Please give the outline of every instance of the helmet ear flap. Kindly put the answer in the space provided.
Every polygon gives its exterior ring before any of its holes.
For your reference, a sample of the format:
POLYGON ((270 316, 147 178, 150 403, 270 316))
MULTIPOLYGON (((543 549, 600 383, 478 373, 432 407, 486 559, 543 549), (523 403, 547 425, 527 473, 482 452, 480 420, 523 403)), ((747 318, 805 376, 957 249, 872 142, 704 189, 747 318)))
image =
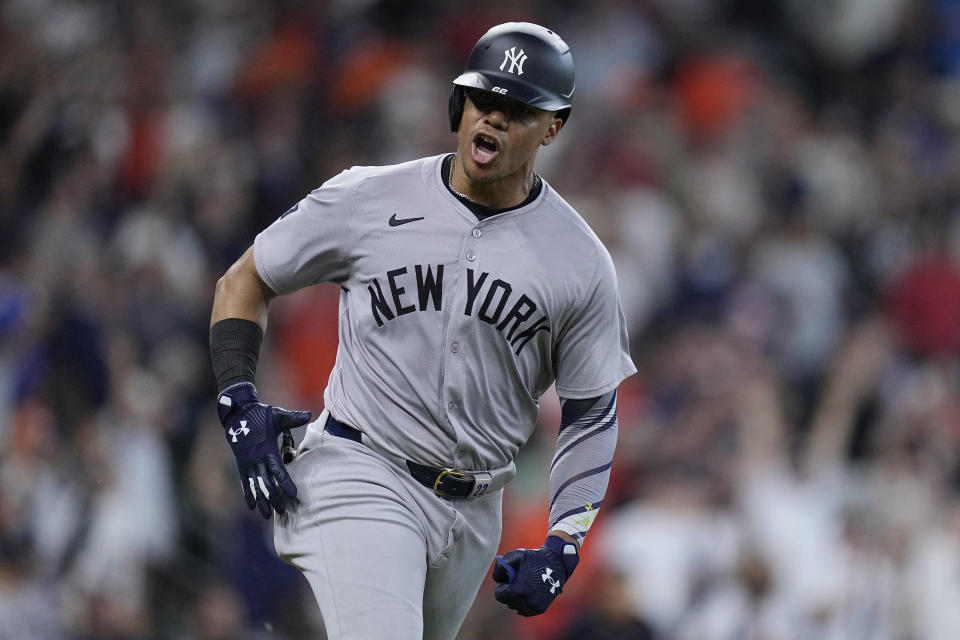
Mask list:
POLYGON ((456 132, 458 131, 463 112, 465 99, 465 91, 460 85, 454 85, 453 89, 450 95, 448 105, 448 109, 451 131, 456 132))

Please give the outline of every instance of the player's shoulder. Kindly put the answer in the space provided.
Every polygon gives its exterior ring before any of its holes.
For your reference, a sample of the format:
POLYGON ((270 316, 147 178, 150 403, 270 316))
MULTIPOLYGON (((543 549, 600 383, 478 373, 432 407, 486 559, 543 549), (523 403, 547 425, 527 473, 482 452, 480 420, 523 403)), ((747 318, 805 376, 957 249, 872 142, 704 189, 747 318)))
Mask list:
POLYGON ((591 251, 600 259, 609 259, 609 252, 600 239, 581 214, 550 185, 544 181, 545 187, 544 202, 549 211, 550 220, 549 224, 554 232, 549 234, 553 242, 560 240, 566 243, 576 244, 580 252, 591 251))
POLYGON ((343 186, 356 187, 372 181, 377 183, 398 180, 405 180, 426 176, 435 169, 436 164, 441 160, 443 156, 430 156, 388 165, 356 165, 346 169, 326 182, 325 185, 336 183, 343 186))

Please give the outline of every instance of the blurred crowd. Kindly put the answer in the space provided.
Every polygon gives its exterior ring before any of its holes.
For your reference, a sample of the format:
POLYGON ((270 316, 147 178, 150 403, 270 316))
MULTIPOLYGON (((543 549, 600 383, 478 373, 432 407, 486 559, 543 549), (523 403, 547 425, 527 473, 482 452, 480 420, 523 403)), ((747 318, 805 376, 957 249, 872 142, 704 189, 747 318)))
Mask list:
MULTIPOLYGON (((615 257, 638 373, 620 388, 620 444, 606 501, 568 590, 545 616, 523 620, 496 603, 485 584, 460 636, 467 640, 955 640, 960 623, 960 0, 521 0, 482 2, 180 0, 7 0, 0 5, 0 640, 197 640, 322 638, 322 624, 305 581, 273 554, 271 526, 243 506, 234 463, 216 418, 206 337, 214 282, 263 228, 311 189, 350 165, 384 164, 455 149, 445 114, 450 85, 476 39, 492 25, 516 18, 557 29, 572 47, 578 75, 573 114, 556 143, 541 153, 537 169, 587 220, 615 257)), ((337 290, 323 285, 275 302, 258 376, 261 395, 271 403, 318 412, 336 347, 337 290)), ((560 414, 556 396, 543 397, 540 424, 505 495, 504 548, 540 544, 546 529, 546 479, 560 414)))

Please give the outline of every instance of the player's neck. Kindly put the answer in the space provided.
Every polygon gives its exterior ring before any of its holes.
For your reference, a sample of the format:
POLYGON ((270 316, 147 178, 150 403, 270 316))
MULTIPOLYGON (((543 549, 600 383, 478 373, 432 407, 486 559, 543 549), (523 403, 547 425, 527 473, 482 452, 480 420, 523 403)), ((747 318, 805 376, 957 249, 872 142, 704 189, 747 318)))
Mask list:
POLYGON ((536 185, 537 178, 533 171, 533 162, 529 163, 510 175, 494 179, 482 181, 474 180, 466 172, 455 155, 451 167, 450 186, 454 192, 480 205, 493 209, 506 209, 515 207, 526 200, 536 185))

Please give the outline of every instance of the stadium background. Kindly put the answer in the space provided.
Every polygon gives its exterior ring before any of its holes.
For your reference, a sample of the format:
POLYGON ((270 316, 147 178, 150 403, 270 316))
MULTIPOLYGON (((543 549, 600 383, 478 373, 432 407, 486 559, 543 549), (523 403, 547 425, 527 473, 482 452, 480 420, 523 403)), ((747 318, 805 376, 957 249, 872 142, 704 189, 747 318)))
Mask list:
MULTIPOLYGON (((206 337, 214 282, 261 229, 309 190, 349 165, 386 163, 454 149, 445 114, 449 85, 476 38, 491 25, 516 18, 540 22, 561 33, 574 50, 578 85, 572 117, 556 144, 542 153, 538 169, 587 219, 614 255, 640 373, 621 387, 621 440, 607 501, 571 587, 546 616, 524 621, 498 605, 485 585, 460 637, 553 640, 638 621, 664 639, 941 640, 960 630, 960 366, 960 3, 956 0, 644 0, 446 2, 194 0, 8 0, 0 5, 0 639, 318 638, 320 625, 304 580, 273 559, 268 525, 244 508, 214 410, 206 337)), ((316 412, 335 349, 336 291, 322 286, 276 302, 258 377, 270 402, 316 412)), ((522 454, 521 473, 507 491, 503 548, 538 544, 544 534, 546 473, 559 413, 555 397, 547 397, 539 430, 522 454)))

